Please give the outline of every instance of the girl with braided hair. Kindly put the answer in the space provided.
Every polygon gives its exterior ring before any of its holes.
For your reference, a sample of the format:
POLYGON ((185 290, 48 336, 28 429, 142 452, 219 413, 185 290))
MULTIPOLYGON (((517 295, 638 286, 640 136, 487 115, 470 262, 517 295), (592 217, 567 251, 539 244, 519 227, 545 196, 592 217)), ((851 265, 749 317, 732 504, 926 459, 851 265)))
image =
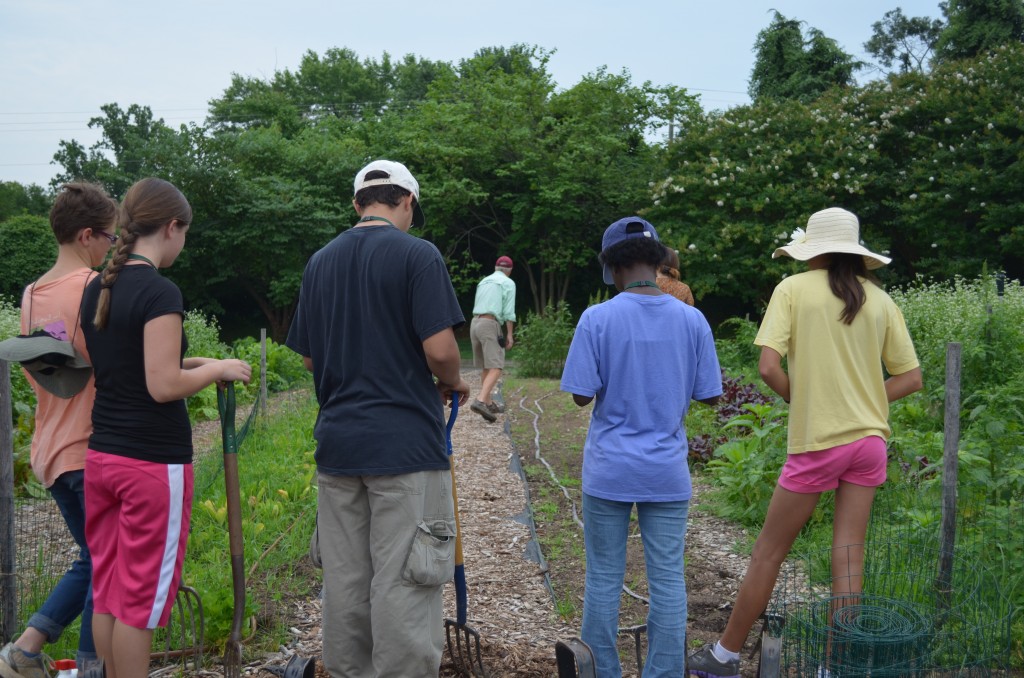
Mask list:
POLYGON ((86 289, 82 312, 82 326, 95 371, 97 397, 92 414, 93 429, 86 460, 86 536, 93 559, 94 637, 109 678, 139 678, 147 676, 153 629, 167 624, 180 580, 190 520, 192 493, 192 433, 184 399, 214 383, 250 380, 251 366, 237 359, 184 358, 188 347, 183 327, 183 301, 179 288, 157 272, 172 265, 182 249, 193 214, 189 203, 174 185, 158 178, 146 178, 129 187, 122 204, 121 243, 105 270, 86 289))

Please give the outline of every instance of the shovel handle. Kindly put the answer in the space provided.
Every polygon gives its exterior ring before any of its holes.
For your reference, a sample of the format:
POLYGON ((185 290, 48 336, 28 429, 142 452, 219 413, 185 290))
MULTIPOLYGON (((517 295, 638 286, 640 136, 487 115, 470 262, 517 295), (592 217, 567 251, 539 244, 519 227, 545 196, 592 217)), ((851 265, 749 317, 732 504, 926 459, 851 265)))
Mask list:
MULTIPOLYGON (((218 388, 218 409, 220 413, 223 441, 226 500, 229 534, 229 546, 232 575, 234 607, 232 628, 229 644, 240 644, 241 627, 244 616, 245 602, 245 581, 243 536, 242 531, 240 489, 237 456, 237 442, 235 434, 235 396, 233 382, 228 382, 223 390, 218 388)), ((226 650, 225 658, 231 654, 226 650)))

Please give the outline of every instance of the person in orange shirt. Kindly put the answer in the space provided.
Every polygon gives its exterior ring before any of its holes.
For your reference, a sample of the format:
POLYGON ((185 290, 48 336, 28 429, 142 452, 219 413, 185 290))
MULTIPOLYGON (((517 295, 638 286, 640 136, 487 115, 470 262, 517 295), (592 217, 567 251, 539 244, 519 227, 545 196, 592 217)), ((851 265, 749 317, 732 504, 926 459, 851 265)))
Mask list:
POLYGON ((663 292, 671 295, 690 306, 694 306, 694 298, 688 285, 680 281, 680 264, 677 251, 665 246, 665 255, 657 270, 656 283, 659 289, 663 292))
MULTIPOLYGON (((91 560, 85 537, 84 469, 95 393, 94 381, 89 367, 63 369, 58 375, 41 373, 25 368, 37 400, 35 427, 31 445, 31 463, 34 474, 52 495, 79 549, 79 555, 42 605, 30 618, 23 633, 0 650, 0 675, 4 678, 46 678, 49 674, 41 651, 46 643, 57 642, 66 626, 81 614, 82 620, 77 657, 79 668, 97 657, 92 632, 91 560)), ((21 337, 9 341, 34 342, 70 342, 83 365, 89 358, 80 324, 79 313, 83 291, 117 239, 118 204, 100 187, 85 183, 69 183, 60 189, 49 216, 58 247, 57 259, 51 269, 25 289, 21 306, 21 337)))

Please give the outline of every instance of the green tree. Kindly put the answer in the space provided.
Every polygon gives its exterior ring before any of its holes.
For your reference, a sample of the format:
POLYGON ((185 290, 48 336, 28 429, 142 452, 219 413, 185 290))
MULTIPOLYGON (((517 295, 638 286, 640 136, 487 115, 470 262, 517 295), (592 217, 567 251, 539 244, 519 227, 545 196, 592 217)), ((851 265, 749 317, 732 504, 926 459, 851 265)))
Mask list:
POLYGON ((160 119, 155 119, 149 107, 132 104, 124 111, 115 102, 101 107, 103 115, 92 118, 88 124, 90 128, 100 128, 103 137, 87 150, 77 140, 61 141, 53 160, 64 168, 51 183, 54 188, 68 181, 83 180, 94 181, 104 186, 110 195, 119 198, 135 180, 148 176, 157 176, 173 181, 175 176, 182 171, 183 163, 188 159, 190 148, 189 134, 171 129, 160 119))
POLYGON ((303 270, 309 257, 340 231, 350 210, 351 179, 362 163, 361 148, 329 133, 327 121, 288 140, 276 126, 206 136, 197 140, 195 169, 181 180, 181 187, 194 206, 195 216, 187 246, 172 272, 188 299, 220 317, 239 314, 238 306, 256 306, 266 321, 271 338, 283 343, 294 309, 303 270))
POLYGON ((754 308, 764 302, 780 275, 803 270, 789 259, 771 260, 770 253, 815 211, 830 206, 844 206, 860 216, 862 239, 877 251, 889 252, 895 261, 881 273, 886 282, 906 282, 920 275, 943 277, 976 274, 987 261, 990 269, 1005 268, 1014 278, 1024 274, 1024 207, 1014 193, 1024 179, 1024 138, 1020 133, 1020 111, 1024 105, 1024 46, 1011 45, 970 61, 937 66, 930 74, 909 73, 847 91, 832 90, 810 104, 792 100, 766 100, 702 118, 669 150, 666 174, 654 182, 647 215, 660 229, 665 241, 679 249, 685 274, 699 300, 706 295, 736 299, 754 308))
POLYGON ((415 161, 414 172, 421 177, 428 222, 425 235, 441 246, 459 289, 468 290, 479 276, 482 262, 490 263, 500 253, 510 254, 516 260, 516 275, 524 277, 535 313, 564 300, 574 290, 583 292, 581 303, 585 303, 587 289, 572 284, 582 269, 594 273, 585 280, 596 280, 596 256, 603 228, 612 221, 637 209, 653 166, 653 153, 644 136, 672 115, 683 121, 696 100, 672 88, 633 85, 628 74, 610 74, 601 69, 566 91, 556 93, 547 69, 548 52, 518 44, 510 48, 488 48, 461 62, 457 71, 432 83, 427 101, 402 117, 386 116, 367 138, 415 161))
POLYGON ((1024 39, 1024 0, 948 0, 939 4, 946 18, 946 26, 939 36, 935 47, 937 58, 944 62, 973 57, 1010 43, 1021 43, 1024 39))
POLYGON ((51 204, 51 197, 45 189, 36 184, 23 185, 17 182, 7 181, 0 183, 0 222, 14 216, 29 214, 28 215, 44 216, 48 215, 51 204))
POLYGON ((895 66, 899 73, 906 73, 912 71, 925 72, 944 24, 941 20, 924 17, 906 17, 898 6, 884 15, 882 20, 872 24, 872 36, 864 45, 864 49, 876 59, 883 66, 891 72, 895 66))
POLYGON ((846 87, 854 83, 853 74, 864 65, 842 50, 835 41, 812 27, 805 38, 799 20, 787 18, 776 11, 770 25, 758 33, 754 47, 755 63, 747 89, 753 100, 765 98, 812 100, 831 87, 846 87))
POLYGON ((236 130, 277 125, 286 138, 291 138, 316 122, 331 117, 352 123, 375 118, 390 108, 406 106, 423 98, 432 81, 451 71, 450 64, 420 59, 408 54, 396 63, 386 51, 380 61, 368 58, 362 60, 349 48, 333 48, 320 55, 312 51, 307 52, 294 72, 287 69, 276 72, 270 80, 263 80, 235 75, 223 96, 211 102, 209 121, 214 131, 236 130))
POLYGON ((12 296, 16 303, 20 303, 22 292, 26 285, 39 277, 51 267, 56 257, 57 246, 48 219, 40 216, 29 215, 13 216, 0 223, 0 261, 4 261, 4 266, 0 268, 0 294, 12 296))

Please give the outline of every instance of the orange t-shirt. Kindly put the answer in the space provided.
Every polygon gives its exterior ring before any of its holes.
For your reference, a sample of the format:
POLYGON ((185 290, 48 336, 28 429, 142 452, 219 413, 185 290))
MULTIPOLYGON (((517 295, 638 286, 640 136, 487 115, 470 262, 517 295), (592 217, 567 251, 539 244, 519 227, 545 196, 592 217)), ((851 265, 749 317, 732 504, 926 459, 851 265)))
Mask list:
MULTIPOLYGON (((92 428, 91 415, 95 397, 95 384, 92 376, 83 390, 69 399, 61 398, 40 387, 31 376, 26 376, 37 397, 34 432, 31 444, 31 464, 34 474, 45 487, 49 488, 59 476, 66 472, 84 469, 88 441, 92 428)), ((79 325, 79 311, 85 286, 96 273, 89 268, 82 268, 53 281, 27 286, 22 298, 21 333, 28 334, 41 328, 60 338, 72 341, 76 350, 89 360, 84 336, 79 325)))

